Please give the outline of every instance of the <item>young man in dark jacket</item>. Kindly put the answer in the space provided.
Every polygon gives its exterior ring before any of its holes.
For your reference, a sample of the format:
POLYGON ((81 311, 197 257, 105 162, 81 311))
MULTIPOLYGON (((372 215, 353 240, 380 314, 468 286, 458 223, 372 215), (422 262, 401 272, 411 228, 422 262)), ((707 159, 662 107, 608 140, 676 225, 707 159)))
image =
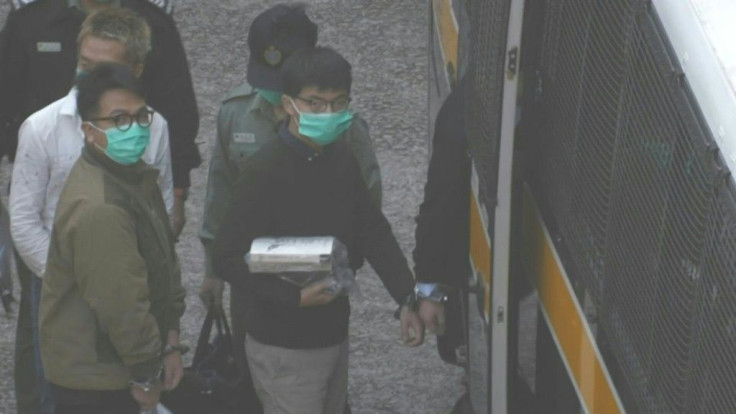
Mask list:
POLYGON ((282 69, 283 108, 291 117, 279 127, 278 139, 269 141, 251 158, 235 188, 236 196, 215 240, 214 261, 216 274, 229 282, 238 293, 245 296, 246 353, 256 389, 267 413, 312 413, 341 414, 345 406, 347 391, 347 367, 349 299, 327 292, 325 282, 301 288, 272 276, 250 273, 243 259, 255 238, 266 236, 334 236, 347 247, 351 267, 357 268, 363 257, 371 264, 395 300, 401 304, 400 317, 404 343, 415 347, 423 341, 423 325, 409 302, 413 299, 414 278, 383 213, 371 200, 357 162, 344 141, 338 139, 351 124, 352 114, 349 110, 351 79, 351 67, 345 59, 332 49, 316 47, 299 50, 286 60, 282 69))
POLYGON ((179 265, 174 246, 174 239, 160 190, 156 182, 158 171, 141 160, 150 139, 149 126, 153 120, 153 113, 145 103, 141 84, 129 67, 107 62, 99 66, 78 84, 77 105, 82 118, 86 143, 65 184, 55 217, 42 293, 40 316, 41 348, 46 377, 51 384, 57 414, 134 414, 156 407, 161 390, 175 388, 183 374, 179 342, 179 320, 183 313, 185 292, 181 284, 179 265))

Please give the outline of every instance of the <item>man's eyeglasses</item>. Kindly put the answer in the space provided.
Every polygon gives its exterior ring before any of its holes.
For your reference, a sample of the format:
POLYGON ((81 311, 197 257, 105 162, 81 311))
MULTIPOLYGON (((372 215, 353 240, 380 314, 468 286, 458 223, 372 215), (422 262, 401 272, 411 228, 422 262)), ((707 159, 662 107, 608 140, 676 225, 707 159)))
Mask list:
POLYGON ((147 127, 151 125, 154 112, 148 108, 144 108, 137 113, 133 115, 127 113, 123 113, 108 117, 104 117, 92 119, 88 121, 102 121, 104 120, 113 122, 116 128, 122 132, 128 131, 132 126, 134 122, 143 127, 147 127))
POLYGON ((351 97, 341 97, 329 102, 318 98, 308 99, 297 96, 296 98, 308 104, 309 108, 312 113, 323 113, 327 111, 328 105, 332 110, 332 112, 340 112, 346 110, 349 106, 351 101, 351 97))

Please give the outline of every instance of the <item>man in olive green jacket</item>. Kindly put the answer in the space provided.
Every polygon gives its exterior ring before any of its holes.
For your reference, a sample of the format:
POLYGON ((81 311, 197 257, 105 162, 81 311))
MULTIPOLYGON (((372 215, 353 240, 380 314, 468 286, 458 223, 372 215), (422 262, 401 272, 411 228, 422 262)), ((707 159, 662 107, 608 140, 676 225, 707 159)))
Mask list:
POLYGON ((156 407, 162 388, 174 389, 183 374, 179 341, 179 320, 183 313, 185 292, 181 285, 180 270, 174 246, 174 239, 160 190, 156 182, 159 172, 141 160, 150 140, 149 127, 155 114, 144 102, 140 83, 129 68, 115 64, 102 64, 78 84, 77 104, 86 141, 82 154, 70 173, 60 198, 54 224, 41 300, 40 325, 42 358, 47 378, 51 384, 57 413, 135 413, 156 407))

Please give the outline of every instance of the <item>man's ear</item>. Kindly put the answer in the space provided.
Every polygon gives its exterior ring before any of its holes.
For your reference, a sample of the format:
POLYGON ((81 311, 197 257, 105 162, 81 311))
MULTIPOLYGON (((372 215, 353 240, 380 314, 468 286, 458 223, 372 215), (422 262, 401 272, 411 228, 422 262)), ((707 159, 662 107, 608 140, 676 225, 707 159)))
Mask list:
POLYGON ((85 141, 89 144, 93 144, 97 141, 96 138, 95 134, 99 132, 88 122, 83 122, 81 126, 83 132, 85 137, 85 141))
POLYGON ((94 141, 92 137, 92 130, 93 128, 86 122, 81 123, 81 128, 84 134, 85 140, 86 142, 91 144, 94 141))
POLYGON ((283 94, 281 98, 282 108, 290 117, 294 118, 298 116, 298 115, 292 103, 292 98, 285 94, 283 94))

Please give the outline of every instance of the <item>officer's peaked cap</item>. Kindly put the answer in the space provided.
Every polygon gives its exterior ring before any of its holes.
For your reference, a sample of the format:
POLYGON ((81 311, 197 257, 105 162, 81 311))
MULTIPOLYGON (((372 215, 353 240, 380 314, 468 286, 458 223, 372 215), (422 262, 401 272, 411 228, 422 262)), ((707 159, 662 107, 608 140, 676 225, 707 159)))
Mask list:
POLYGON ((315 47, 317 40, 317 25, 310 20, 306 14, 304 4, 289 5, 285 4, 278 4, 258 15, 253 21, 249 29, 248 40, 250 56, 247 72, 247 81, 256 88, 278 91, 283 91, 279 72, 284 60, 296 50, 307 47, 315 47))

